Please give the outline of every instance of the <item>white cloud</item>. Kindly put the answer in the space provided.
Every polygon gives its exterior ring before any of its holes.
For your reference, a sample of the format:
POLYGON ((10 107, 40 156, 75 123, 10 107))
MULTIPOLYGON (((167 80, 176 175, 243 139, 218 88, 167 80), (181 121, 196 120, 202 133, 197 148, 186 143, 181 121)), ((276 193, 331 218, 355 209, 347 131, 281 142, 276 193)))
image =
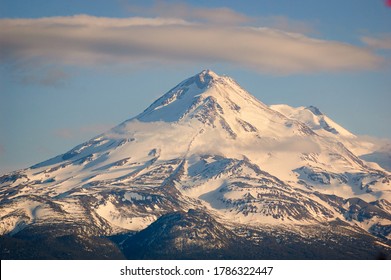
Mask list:
POLYGON ((358 135, 358 140, 365 143, 366 142, 368 142, 372 144, 374 146, 370 149, 377 152, 387 152, 391 153, 391 139, 389 138, 383 138, 366 135, 358 135))
POLYGON ((85 65, 94 65, 152 63, 160 62, 169 63, 184 63, 189 62, 206 63, 221 62, 254 69, 261 72, 281 74, 302 73, 318 71, 335 71, 376 69, 384 60, 367 49, 335 41, 318 40, 300 34, 281 31, 275 29, 202 23, 192 23, 183 19, 163 18, 105 18, 82 15, 68 17, 58 17, 34 19, 0 19, 0 62, 16 61, 20 62, 38 60, 51 64, 85 65))
POLYGON ((360 155, 360 158, 366 160, 364 161, 373 162, 377 164, 386 170, 391 171, 391 139, 387 138, 382 138, 360 135, 362 136, 358 136, 358 139, 363 142, 372 144, 371 148, 372 152, 366 154, 360 155))
POLYGON ((391 34, 385 34, 375 37, 371 37, 365 36, 361 38, 362 41, 370 47, 376 49, 391 49, 391 34))

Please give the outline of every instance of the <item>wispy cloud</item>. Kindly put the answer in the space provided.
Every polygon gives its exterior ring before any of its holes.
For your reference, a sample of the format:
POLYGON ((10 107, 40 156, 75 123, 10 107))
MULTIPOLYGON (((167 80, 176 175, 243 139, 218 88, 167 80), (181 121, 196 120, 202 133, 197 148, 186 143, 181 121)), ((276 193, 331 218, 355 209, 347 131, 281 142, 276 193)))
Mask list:
POLYGON ((386 49, 390 50, 391 48, 391 34, 384 34, 374 37, 365 36, 361 38, 362 41, 370 47, 376 49, 386 49))
POLYGON ((250 24, 260 26, 273 28, 289 32, 296 32, 304 34, 311 34, 316 33, 314 24, 306 21, 293 19, 282 15, 274 15, 253 17, 240 13, 228 8, 224 7, 213 8, 197 7, 182 2, 171 2, 155 1, 149 6, 143 6, 127 4, 125 6, 131 13, 148 17, 176 18, 180 18, 187 21, 212 24, 239 25, 250 24))
POLYGON ((150 17, 179 18, 190 21, 205 22, 217 24, 241 24, 256 20, 255 19, 226 7, 212 8, 197 7, 188 5, 188 4, 179 2, 171 3, 160 1, 156 1, 150 6, 138 6, 129 4, 125 7, 132 13, 150 17))
MULTIPOLYGON (((384 60, 367 49, 335 41, 318 40, 301 34, 282 31, 277 29, 227 24, 227 25, 193 22, 185 19, 165 18, 106 18, 83 15, 68 17, 57 17, 34 19, 0 19, 0 62, 39 60, 50 64, 91 65, 125 64, 130 65, 161 62, 168 63, 179 63, 194 62, 209 63, 220 62, 254 69, 261 72, 281 74, 302 73, 318 71, 335 71, 376 69, 384 60)), ((221 10, 215 12, 215 18, 224 17, 231 11, 221 10)), ((185 14, 190 12, 185 9, 185 14)))
POLYGON ((370 162, 376 163, 386 170, 391 171, 391 139, 387 138, 381 138, 370 136, 362 135, 357 137, 359 140, 368 145, 369 144, 371 148, 371 152, 367 154, 360 155, 360 158, 370 162))
POLYGON ((59 138, 66 139, 72 139, 76 135, 74 130, 69 128, 62 128, 54 131, 54 135, 59 138))
POLYGON ((358 135, 358 139, 363 142, 370 143, 373 145, 371 149, 374 151, 383 152, 387 151, 387 152, 391 153, 391 139, 389 138, 383 138, 366 135, 358 135))
POLYGON ((47 69, 36 69, 39 71, 30 71, 26 71, 20 75, 17 79, 23 84, 29 85, 32 84, 36 84, 44 86, 49 86, 54 87, 63 86, 68 79, 69 79, 71 75, 63 70, 57 67, 50 67, 47 69))
POLYGON ((90 124, 92 125, 87 125, 79 127, 73 128, 61 128, 54 131, 53 132, 56 137, 63 139, 73 139, 83 137, 91 137, 104 132, 108 130, 114 126, 111 124, 90 124))
POLYGON ((263 26, 265 26, 284 31, 305 34, 316 34, 317 32, 313 23, 307 22, 305 21, 292 19, 285 16, 271 16, 263 17, 259 18, 257 22, 263 26))

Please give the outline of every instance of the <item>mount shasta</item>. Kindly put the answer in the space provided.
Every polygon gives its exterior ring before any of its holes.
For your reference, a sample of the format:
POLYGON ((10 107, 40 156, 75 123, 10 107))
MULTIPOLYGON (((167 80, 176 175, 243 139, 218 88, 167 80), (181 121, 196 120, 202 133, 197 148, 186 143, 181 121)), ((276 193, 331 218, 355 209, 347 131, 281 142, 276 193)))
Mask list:
POLYGON ((374 152, 372 143, 362 141, 312 106, 295 108, 285 105, 267 106, 240 87, 233 79, 206 70, 182 82, 158 99, 141 114, 82 144, 65 153, 26 169, 13 172, 0 177, 0 238, 2 259, 116 259, 120 258, 177 259, 374 259, 380 255, 390 256, 391 249, 391 173, 375 163, 362 160, 358 156, 374 152))

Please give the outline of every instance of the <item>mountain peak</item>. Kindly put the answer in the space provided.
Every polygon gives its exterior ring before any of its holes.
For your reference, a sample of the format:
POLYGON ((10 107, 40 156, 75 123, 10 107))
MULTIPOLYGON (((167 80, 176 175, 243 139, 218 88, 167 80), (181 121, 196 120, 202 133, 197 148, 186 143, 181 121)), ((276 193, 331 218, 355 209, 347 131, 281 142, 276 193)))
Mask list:
MULTIPOLYGON (((221 76, 210 70, 206 69, 180 83, 158 99, 142 113, 135 118, 143 122, 163 121, 166 122, 190 121, 195 119, 215 127, 216 123, 224 123, 224 127, 229 127, 225 123, 230 120, 235 123, 234 127, 238 126, 242 127, 244 123, 251 123, 253 122, 262 123, 257 121, 260 117, 259 110, 263 111, 265 119, 271 119, 275 117, 273 111, 245 90, 236 82, 231 78, 227 76, 221 76), (238 120, 242 124, 235 124, 238 120)), ((257 131, 254 127, 250 131, 257 131)))
POLYGON ((299 107, 295 108, 288 105, 282 104, 277 105, 272 105, 271 108, 281 113, 289 118, 295 119, 305 124, 318 134, 330 136, 330 133, 337 136, 342 136, 348 138, 356 138, 353 134, 344 128, 339 125, 322 112, 315 106, 299 107))
POLYGON ((185 80, 177 86, 189 86, 195 83, 199 90, 200 89, 205 89, 211 86, 212 83, 216 82, 222 78, 222 77, 217 74, 211 70, 207 69, 205 69, 199 73, 185 80))
POLYGON ((314 115, 318 116, 322 116, 324 114, 316 107, 311 105, 311 106, 306 107, 307 110, 311 111, 314 115))
POLYGON ((254 99, 232 79, 226 76, 220 76, 211 70, 207 69, 183 81, 158 99, 141 114, 136 118, 142 121, 165 121, 169 122, 178 121, 188 115, 191 116, 199 115, 201 110, 204 115, 215 114, 211 111, 218 111, 218 114, 222 113, 222 107, 225 103, 229 103, 229 107, 239 109, 241 106, 235 103, 235 101, 239 103, 249 103, 248 99, 254 99))
POLYGON ((212 80, 220 78, 220 76, 216 74, 216 73, 209 69, 206 69, 202 71, 197 75, 201 78, 199 79, 206 80, 212 80))

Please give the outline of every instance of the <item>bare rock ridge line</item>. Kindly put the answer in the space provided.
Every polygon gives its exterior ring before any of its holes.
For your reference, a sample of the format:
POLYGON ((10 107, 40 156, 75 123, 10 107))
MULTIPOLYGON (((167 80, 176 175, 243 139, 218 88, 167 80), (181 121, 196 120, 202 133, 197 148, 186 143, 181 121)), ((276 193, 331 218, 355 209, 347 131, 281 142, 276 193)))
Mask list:
POLYGON ((26 169, 13 172, 0 177, 0 238, 2 258, 96 258, 103 259, 128 258, 223 258, 350 259, 374 258, 380 253, 389 255, 391 251, 391 173, 375 163, 359 159, 360 155, 373 153, 373 145, 360 139, 313 106, 294 108, 287 105, 266 105, 245 90, 230 77, 218 75, 210 70, 205 70, 183 81, 159 98, 140 114, 65 153, 26 169))

